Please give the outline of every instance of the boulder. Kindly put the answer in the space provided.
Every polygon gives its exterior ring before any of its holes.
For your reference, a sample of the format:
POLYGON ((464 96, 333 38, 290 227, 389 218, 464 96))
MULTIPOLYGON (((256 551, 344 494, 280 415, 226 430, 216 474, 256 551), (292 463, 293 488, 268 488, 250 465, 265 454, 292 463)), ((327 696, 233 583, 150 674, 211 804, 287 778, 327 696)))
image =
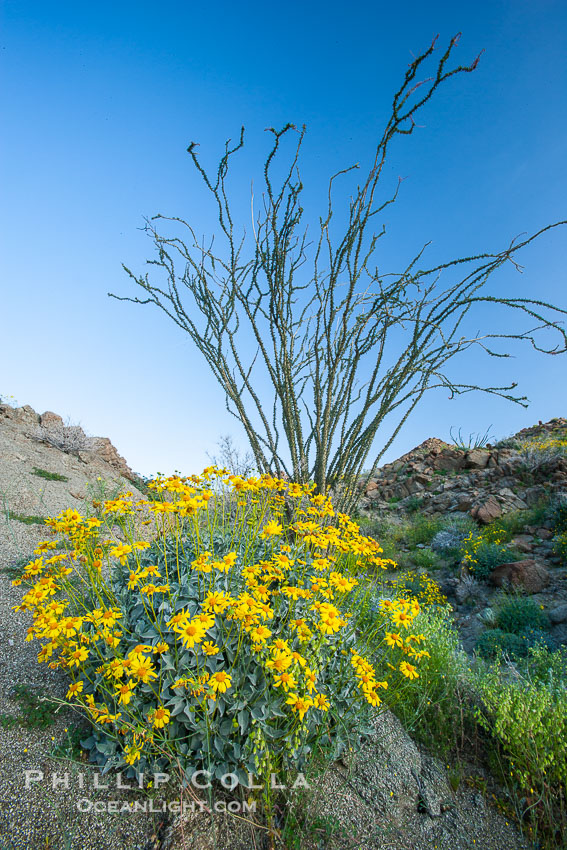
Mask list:
POLYGON ((465 456, 463 452, 456 450, 446 449, 442 451, 432 459, 432 465, 434 469, 442 471, 455 471, 460 469, 464 466, 465 456))
POLYGON ((470 469, 484 469, 488 464, 490 458, 490 454, 488 451, 481 449, 473 449, 466 453, 465 460, 465 468, 470 469))
POLYGON ((114 446, 108 438, 94 438, 92 442, 92 451, 99 457, 115 469, 125 478, 134 482, 138 480, 136 475, 132 471, 122 456, 118 452, 114 446))
POLYGON ((51 430, 62 430, 65 426, 62 417, 51 411, 47 411, 40 415, 39 420, 42 427, 51 430))
POLYGON ((556 625, 567 622, 567 603, 563 603, 552 609, 548 613, 549 618, 552 624, 556 625))
POLYGON ((489 496, 488 499, 472 508, 470 512, 472 517, 482 524, 487 524, 495 519, 498 519, 502 514, 501 506, 494 496, 489 496))
POLYGON ((516 493, 508 487, 502 487, 498 492, 498 496, 502 501, 506 503, 506 507, 510 510, 525 510, 527 507, 526 502, 519 497, 516 493))
POLYGON ((28 404, 18 408, 13 408, 8 405, 2 405, 1 410, 2 416, 8 419, 12 420, 16 423, 24 425, 32 425, 37 426, 39 417, 35 411, 28 404))
POLYGON ((420 472, 415 475, 415 480, 419 483, 426 486, 430 484, 431 482, 431 476, 420 472))
POLYGON ((547 569, 533 559, 523 560, 500 565, 493 570, 490 576, 491 583, 498 587, 505 587, 510 586, 524 590, 528 593, 532 594, 541 592, 549 583, 551 576, 547 569))

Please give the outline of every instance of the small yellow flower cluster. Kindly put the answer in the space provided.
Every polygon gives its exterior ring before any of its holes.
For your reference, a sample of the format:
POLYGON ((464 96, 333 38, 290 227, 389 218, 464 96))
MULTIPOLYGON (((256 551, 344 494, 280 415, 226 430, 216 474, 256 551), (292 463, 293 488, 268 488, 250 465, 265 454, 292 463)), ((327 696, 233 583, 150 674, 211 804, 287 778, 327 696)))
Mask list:
POLYGON ((544 451, 550 449, 560 449, 567 452, 567 432, 561 430, 554 436, 552 435, 547 437, 533 438, 522 443, 521 451, 544 451))
POLYGON ((388 689, 388 681, 378 681, 376 678, 376 672, 371 664, 354 650, 351 650, 351 663, 354 668, 359 687, 363 692, 367 701, 373 706, 380 706, 381 700, 376 691, 377 688, 388 689))
POLYGON ((396 596, 400 598, 413 598, 418 601, 421 606, 438 605, 447 605, 447 599, 442 592, 439 586, 432 577, 425 573, 416 573, 414 570, 401 573, 385 582, 385 586, 391 589, 396 596))
MULTIPOLYGON (((385 599, 381 601, 380 606, 389 616, 391 624, 396 627, 398 631, 385 631, 385 642, 388 647, 400 649, 406 655, 417 661, 423 657, 429 657, 429 653, 425 649, 418 650, 414 644, 418 645, 425 640, 425 636, 421 634, 407 633, 420 612, 420 606, 416 597, 410 600, 401 598, 391 600, 385 599)), ((398 667, 399 671, 408 678, 417 678, 419 674, 414 666, 403 660, 398 667)))

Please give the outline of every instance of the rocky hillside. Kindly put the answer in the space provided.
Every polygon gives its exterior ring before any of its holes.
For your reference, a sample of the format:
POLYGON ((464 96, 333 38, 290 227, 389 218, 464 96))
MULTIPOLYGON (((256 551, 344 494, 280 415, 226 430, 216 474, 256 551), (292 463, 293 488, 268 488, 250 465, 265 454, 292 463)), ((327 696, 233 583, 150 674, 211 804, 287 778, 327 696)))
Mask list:
POLYGON ((366 486, 360 507, 367 510, 386 510, 394 504, 404 509, 419 500, 419 511, 426 514, 467 512, 480 523, 485 524, 510 511, 528 509, 544 496, 567 489, 567 458, 551 449, 540 451, 530 448, 533 442, 553 442, 567 434, 567 420, 558 418, 521 431, 513 437, 494 446, 488 444, 481 448, 468 449, 448 444, 436 438, 430 438, 408 453, 392 463, 384 465, 366 486))
POLYGON ((142 499, 142 494, 134 485, 140 481, 107 438, 88 437, 80 426, 66 426, 61 417, 49 411, 39 415, 29 406, 17 408, 0 403, 0 566, 8 566, 18 559, 29 556, 38 541, 45 538, 44 517, 57 515, 63 509, 74 508, 83 513, 88 509, 89 501, 99 495, 129 490, 142 499))

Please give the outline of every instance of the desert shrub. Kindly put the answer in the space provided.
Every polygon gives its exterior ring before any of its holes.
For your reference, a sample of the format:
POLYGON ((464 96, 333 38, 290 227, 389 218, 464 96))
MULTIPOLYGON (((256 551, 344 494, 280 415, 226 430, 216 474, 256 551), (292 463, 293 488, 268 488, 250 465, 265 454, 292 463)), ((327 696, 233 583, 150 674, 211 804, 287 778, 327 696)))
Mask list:
POLYGON ((554 550, 564 563, 567 563, 567 532, 563 532, 563 533, 556 536, 554 540, 554 550))
POLYGON ((550 500, 548 504, 545 518, 552 527, 555 534, 554 541, 554 550, 564 563, 567 563, 567 494, 561 493, 550 500))
POLYGON ((498 628, 496 629, 489 629, 481 634, 476 643, 475 650, 482 658, 494 658, 503 653, 513 656, 525 656, 527 653, 527 646, 525 641, 518 635, 506 632, 498 628))
POLYGON ((405 509, 407 513, 414 513, 418 511, 421 507, 423 503, 423 499, 415 495, 410 495, 407 499, 405 503, 405 509))
POLYGON ((40 543, 20 582, 32 583, 20 607, 34 614, 29 636, 42 642, 39 660, 69 672, 72 681, 66 697, 92 720, 93 734, 83 742, 102 769, 126 767, 129 775, 178 767, 187 777, 200 767, 219 777, 230 772, 246 785, 249 772, 261 777, 279 769, 301 769, 322 734, 339 755, 346 735, 381 704, 380 694, 419 674, 414 663, 422 653, 407 636, 400 644, 387 640, 393 630, 405 632, 419 612, 419 603, 408 596, 381 604, 365 631, 360 617, 374 588, 352 573, 385 566, 378 543, 361 535, 358 526, 310 488, 267 476, 245 480, 208 467, 200 477, 159 479, 149 484, 162 498, 136 502, 126 493, 104 503, 99 520, 68 509, 49 522, 53 532, 66 542, 66 551, 53 557, 54 542, 40 543), (379 680, 368 658, 370 649, 394 677, 379 680), (139 539, 140 523, 147 523, 155 536, 152 543, 139 539), (121 527, 124 543, 108 538, 115 525, 121 527))
POLYGON ((542 647, 529 649, 529 657, 521 672, 511 675, 498 659, 490 668, 481 669, 475 679, 475 685, 480 701, 476 716, 478 724, 498 742, 507 764, 507 773, 519 786, 519 796, 523 798, 525 819, 532 824, 533 832, 541 834, 546 842, 536 846, 562 846, 567 822, 566 802, 567 794, 567 750, 565 746, 567 731, 567 678, 565 674, 565 656, 561 653, 552 653, 542 647))
POLYGON ((442 522, 439 518, 435 518, 422 515, 415 518, 408 527, 405 536, 408 545, 413 546, 420 544, 429 545, 439 530, 442 522))
POLYGON ((562 494, 549 501, 547 517, 552 524, 554 530, 559 534, 567 533, 567 495, 562 494))
POLYGON ((548 634, 541 629, 533 628, 528 628, 519 633, 507 632, 501 628, 489 629, 479 636, 475 648, 477 653, 484 658, 495 658, 503 653, 515 660, 527 657, 530 649, 538 646, 549 650, 553 649, 553 644, 548 634))
POLYGON ((498 530, 502 542, 509 542, 512 537, 523 532, 526 525, 531 524, 532 517, 527 515, 528 511, 513 511, 500 518, 497 522, 492 523, 493 528, 498 530))
POLYGON ((523 533, 526 526, 533 525, 538 526, 546 520, 548 514, 549 506, 548 500, 542 499, 532 507, 526 510, 514 511, 507 514, 491 524, 491 528, 496 529, 502 542, 509 542, 515 535, 523 533))
POLYGON ((92 450, 93 439, 87 436, 80 426, 69 425, 65 425, 59 428, 48 428, 38 425, 31 435, 33 439, 50 445, 66 453, 72 454, 84 450, 92 450))
POLYGON ((537 438, 522 441, 520 448, 520 454, 522 458, 522 466, 529 472, 539 472, 554 466, 559 459, 567 456, 567 434, 563 432, 553 436, 537 438))
POLYGON ((549 627, 546 626, 542 628, 528 628, 521 633, 520 635, 526 644, 528 651, 534 648, 538 647, 552 652, 556 647, 549 631, 549 627))
POLYGON ((495 618, 497 626, 504 631, 520 635, 531 629, 542 631, 550 628, 549 618, 531 598, 517 596, 501 602, 495 613, 495 618))
POLYGON ((464 541, 469 534, 477 530, 476 524, 473 519, 467 516, 460 518, 453 518, 444 524, 442 528, 436 533, 431 542, 431 549, 443 556, 456 559, 459 558, 464 541))
POLYGON ((502 531, 497 527, 492 525, 480 531, 469 533, 463 543, 461 550, 462 560, 476 577, 480 579, 485 579, 489 577, 494 568, 502 564, 510 562, 516 559, 516 553, 502 542, 502 531))
POLYGON ((476 551, 476 556, 473 567, 474 574, 480 579, 488 578, 494 568, 500 565, 515 560, 509 549, 495 542, 493 543, 487 542, 481 544, 476 551))
POLYGON ((554 688, 567 687, 567 646, 563 645, 558 649, 551 651, 547 647, 539 645, 529 649, 528 659, 522 670, 523 675, 535 683, 546 685, 552 684, 554 688))
POLYGON ((506 449, 519 450, 522 442, 514 435, 509 436, 499 440, 494 443, 494 447, 498 449, 506 449))
POLYGON ((430 549, 425 548, 416 550, 412 553, 411 557, 414 563, 418 568, 429 569, 434 569, 440 566, 440 564, 437 554, 430 549))

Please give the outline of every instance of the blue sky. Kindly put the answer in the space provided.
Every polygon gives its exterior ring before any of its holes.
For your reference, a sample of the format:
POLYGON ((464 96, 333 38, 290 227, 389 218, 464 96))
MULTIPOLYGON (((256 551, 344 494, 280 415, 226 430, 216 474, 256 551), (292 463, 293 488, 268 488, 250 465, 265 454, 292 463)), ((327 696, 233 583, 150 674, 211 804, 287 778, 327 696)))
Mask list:
MULTIPOLYGON (((462 2, 351 3, 288 2, 281 4, 102 2, 93 4, 3 2, 0 39, 2 137, 0 392, 42 412, 48 408, 82 424, 88 433, 109 437, 138 473, 200 471, 221 434, 230 433, 244 445, 238 424, 225 410, 223 395, 189 339, 158 310, 110 300, 106 294, 137 295, 120 264, 142 272, 152 244, 140 230, 144 217, 159 213, 184 217, 205 234, 215 232, 215 220, 185 150, 191 140, 199 141, 202 163, 213 166, 228 139, 246 125, 247 147, 233 174, 235 209, 249 223, 250 186, 268 149, 265 128, 292 122, 307 126, 301 169, 311 211, 322 209, 329 174, 355 162, 368 163, 408 63, 439 33, 440 47, 462 30, 454 60, 465 65, 484 49, 477 71, 450 80, 427 107, 412 138, 400 138, 392 148, 384 178, 385 194, 404 176, 399 201, 380 218, 389 231, 380 254, 384 265, 396 270, 431 239, 430 262, 504 248, 515 236, 567 217, 566 143, 567 139, 567 7, 562 0, 462 2)), ((565 414, 567 357, 548 357, 516 345, 513 359, 496 363, 477 354, 454 365, 454 375, 477 384, 515 381, 531 402, 528 411, 492 396, 466 395, 450 401, 444 391, 426 397, 388 453, 391 460, 429 436, 449 437, 449 428, 505 436, 533 422, 565 414)), ((522 254, 523 275, 508 267, 492 279, 492 293, 540 298, 567 308, 565 227, 548 234, 522 254)), ((509 317, 494 313, 487 321, 508 331, 509 317)))

